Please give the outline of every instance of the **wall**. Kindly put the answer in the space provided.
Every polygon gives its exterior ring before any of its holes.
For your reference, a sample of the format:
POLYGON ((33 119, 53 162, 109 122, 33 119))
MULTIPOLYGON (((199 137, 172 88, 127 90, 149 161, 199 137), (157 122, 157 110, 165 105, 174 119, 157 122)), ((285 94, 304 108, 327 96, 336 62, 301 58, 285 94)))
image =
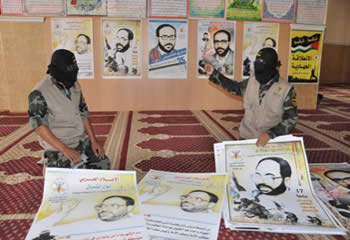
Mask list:
POLYGON ((349 28, 347 24, 350 20, 350 15, 348 14, 350 10, 350 0, 328 0, 327 27, 325 31, 325 37, 322 60, 320 80, 320 84, 343 83, 350 83, 350 79, 349 77, 350 71, 349 67, 350 61, 350 33, 349 28))
MULTIPOLYGON (((166 110, 189 109, 193 110, 200 109, 240 109, 242 105, 241 99, 229 94, 212 84, 207 80, 196 78, 197 64, 197 28, 198 20, 189 20, 188 76, 186 80, 172 79, 148 79, 146 71, 147 67, 147 34, 148 24, 146 20, 142 22, 144 45, 143 67, 145 70, 142 79, 101 79, 102 64, 102 57, 100 33, 100 17, 93 17, 94 37, 94 54, 95 80, 80 80, 90 111, 102 111, 113 110, 117 111, 138 110, 166 110)), ((10 34, 7 40, 3 42, 2 47, 5 51, 5 55, 0 55, 0 61, 6 65, 0 69, 5 77, 1 76, 0 85, 0 92, 4 99, 0 108, 16 112, 27 110, 27 96, 32 88, 44 75, 51 56, 51 43, 50 17, 43 23, 3 23, 0 28, 1 37, 10 34), (12 66, 21 66, 20 68, 12 66)), ((296 84, 297 96, 297 103, 300 109, 314 109, 316 105, 318 85, 296 84)), ((279 55, 282 63, 281 72, 282 77, 287 78, 287 69, 289 46, 290 24, 280 24, 279 55)), ((235 79, 240 79, 242 51, 243 21, 237 21, 236 28, 236 47, 235 70, 235 79)))

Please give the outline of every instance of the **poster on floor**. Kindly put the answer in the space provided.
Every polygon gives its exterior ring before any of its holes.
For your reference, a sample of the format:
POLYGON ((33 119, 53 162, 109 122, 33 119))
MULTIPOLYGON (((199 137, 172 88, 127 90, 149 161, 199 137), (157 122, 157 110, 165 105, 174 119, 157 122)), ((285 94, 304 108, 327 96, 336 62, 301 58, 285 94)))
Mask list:
POLYGON ((254 70, 254 62, 257 54, 259 50, 263 48, 268 47, 274 48, 277 52, 278 48, 279 38, 279 23, 251 22, 244 22, 243 41, 242 71, 241 77, 245 79, 248 78, 253 74, 254 70))
POLYGON ((311 174, 311 179, 315 190, 320 199, 321 199, 326 203, 339 214, 339 216, 348 221, 350 220, 350 163, 315 163, 309 165, 311 174))
POLYGON ((67 15, 107 15, 107 0, 68 0, 66 1, 67 5, 66 4, 67 11, 67 15))
POLYGON ((198 42, 197 44, 198 48, 197 52, 198 74, 198 78, 207 78, 208 76, 207 70, 212 71, 212 66, 227 77, 233 78, 234 74, 235 46, 235 37, 236 21, 216 21, 200 20, 198 23, 198 42))
POLYGON ((296 23, 301 24, 307 24, 324 25, 326 24, 327 12, 327 7, 328 1, 326 0, 298 0, 296 18, 296 23))
POLYGON ((228 173, 227 189, 227 200, 223 212, 226 227, 235 230, 248 230, 285 233, 345 235, 346 231, 317 196, 313 189, 303 142, 303 138, 288 135, 273 139, 263 147, 256 147, 256 139, 250 140, 221 142, 214 145, 215 159, 217 172, 228 173))
POLYGON ((149 0, 148 3, 148 13, 149 17, 179 18, 186 18, 188 15, 187 11, 188 7, 188 0, 179 0, 173 1, 175 0, 149 0))
POLYGON ((286 23, 291 23, 295 22, 296 2, 296 0, 263 0, 262 20, 265 21, 281 22, 286 23))
POLYGON ((1 4, 1 14, 6 15, 23 15, 24 12, 23 7, 23 1, 21 0, 0 0, 1 4))
POLYGON ((152 239, 162 239, 181 240, 185 239, 192 240, 200 240, 204 239, 213 240, 217 240, 221 216, 226 179, 226 174, 208 173, 179 173, 150 170, 141 181, 138 186, 144 212, 147 231, 152 239))
POLYGON ((124 240, 126 235, 130 238, 143 240, 146 239, 144 219, 140 206, 136 184, 136 172, 126 171, 72 169, 46 168, 43 198, 41 205, 37 213, 25 240, 44 239, 59 239, 63 240, 92 239, 107 239, 124 240))
POLYGON ((257 21, 261 21, 262 17, 262 0, 245 1, 239 0, 227 0, 226 5, 226 18, 230 20, 257 21))
POLYGON ((146 17, 146 10, 147 6, 146 4, 146 0, 108 0, 107 5, 107 10, 108 16, 123 17, 131 18, 133 17, 138 18, 142 18, 146 17))
POLYGON ((194 17, 194 18, 198 17, 209 18, 224 18, 225 16, 225 0, 190 0, 190 17, 194 17))
POLYGON ((183 79, 187 79, 187 54, 188 24, 186 20, 161 20, 153 19, 149 20, 148 41, 149 46, 148 47, 149 51, 148 56, 148 78, 154 78, 165 79, 163 78, 183 79))
POLYGON ((24 11, 25 15, 32 16, 36 16, 34 15, 41 16, 64 16, 65 14, 65 1, 63 0, 24 0, 24 11))
POLYGON ((293 83, 318 83, 319 79, 321 65, 321 61, 323 41, 324 27, 322 26, 305 25, 301 25, 293 24, 291 27, 289 55, 288 72, 288 82, 293 83))
POLYGON ((142 45, 141 20, 128 20, 107 18, 101 20, 103 45, 103 78, 140 78, 142 70, 142 45))
POLYGON ((80 79, 93 79, 94 77, 93 37, 92 18, 51 18, 51 25, 52 47, 53 51, 60 49, 66 49, 74 53, 79 68, 78 77, 80 79))

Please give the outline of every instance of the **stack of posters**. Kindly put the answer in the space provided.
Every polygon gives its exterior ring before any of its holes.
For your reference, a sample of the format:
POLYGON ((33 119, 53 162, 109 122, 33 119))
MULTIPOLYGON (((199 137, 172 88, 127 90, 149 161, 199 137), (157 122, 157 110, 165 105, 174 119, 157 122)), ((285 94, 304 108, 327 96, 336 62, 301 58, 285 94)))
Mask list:
POLYGON ((318 163, 316 164, 310 164, 311 178, 315 191, 320 198, 339 214, 339 216, 346 220, 350 220, 350 163, 318 163))
POLYGON ((201 240, 205 239, 210 240, 217 240, 218 232, 221 217, 221 213, 226 181, 226 174, 208 173, 180 173, 166 172, 151 170, 146 175, 139 184, 139 190, 145 216, 146 227, 151 239, 174 240, 201 240))
POLYGON ((345 230, 328 209, 317 197, 312 187, 304 146, 302 138, 290 136, 283 136, 270 141, 265 147, 256 147, 256 140, 235 141, 218 143, 214 145, 216 165, 217 172, 228 174, 226 202, 223 209, 225 226, 233 230, 262 231, 268 232, 345 235, 345 230))
POLYGON ((141 240, 148 239, 145 234, 143 213, 141 211, 136 184, 136 176, 135 172, 127 171, 115 171, 71 169, 46 168, 44 190, 42 202, 31 227, 27 235, 26 240, 48 239, 72 240, 111 239, 117 240, 132 239, 137 239, 141 240))

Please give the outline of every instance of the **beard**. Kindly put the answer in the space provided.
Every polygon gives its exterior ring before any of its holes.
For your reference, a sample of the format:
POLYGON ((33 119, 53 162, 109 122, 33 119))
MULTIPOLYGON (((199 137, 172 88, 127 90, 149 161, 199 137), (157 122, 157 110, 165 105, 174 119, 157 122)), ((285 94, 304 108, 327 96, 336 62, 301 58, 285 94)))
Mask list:
POLYGON ((272 187, 265 184, 260 184, 256 185, 257 189, 262 193, 260 194, 271 195, 273 196, 278 195, 284 193, 286 191, 286 187, 284 183, 284 181, 276 188, 272 188, 272 187), (272 191, 266 192, 266 190, 263 190, 261 189, 266 188, 270 190, 272 191))
POLYGON ((171 52, 174 48, 174 45, 170 43, 168 43, 164 45, 163 45, 159 43, 160 44, 158 44, 161 50, 167 53, 171 52), (172 47, 168 49, 165 47, 170 46, 172 47))
POLYGON ((220 56, 221 57, 225 57, 227 54, 229 50, 229 47, 226 48, 226 49, 219 47, 215 49, 216 54, 220 56))
POLYGON ((119 43, 117 43, 116 46, 117 51, 120 52, 124 52, 128 50, 130 46, 130 43, 127 43, 125 46, 119 43))

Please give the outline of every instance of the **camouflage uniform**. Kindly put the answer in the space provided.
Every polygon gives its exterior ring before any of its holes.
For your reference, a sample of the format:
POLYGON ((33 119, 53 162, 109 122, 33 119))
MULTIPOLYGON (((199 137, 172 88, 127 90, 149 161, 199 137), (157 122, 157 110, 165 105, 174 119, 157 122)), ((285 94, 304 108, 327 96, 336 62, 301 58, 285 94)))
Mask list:
MULTIPOLYGON (((272 128, 267 131, 267 133, 271 139, 281 135, 285 135, 291 132, 295 128, 298 117, 297 113, 296 98, 296 92, 294 86, 292 86, 287 95, 284 101, 283 108, 283 113, 282 120, 279 124, 272 128)), ((216 70, 214 70, 209 79, 212 82, 218 85, 230 93, 234 95, 240 96, 244 96, 248 83, 249 79, 244 80, 240 82, 227 78, 216 70)), ((259 92, 259 97, 260 103, 267 92, 273 84, 273 83, 278 82, 280 76, 278 74, 269 81, 269 82, 263 85, 260 85, 259 92)))
MULTIPOLYGON (((35 90, 30 93, 28 98, 29 102, 29 107, 28 112, 30 125, 34 129, 43 125, 49 127, 48 117, 48 113, 49 109, 45 99, 39 90, 35 90)), ((83 154, 84 154, 88 157, 87 162, 77 168, 96 169, 110 169, 110 162, 106 155, 100 160, 94 153, 91 147, 90 139, 87 137, 82 141, 80 141, 78 146, 73 149, 83 154)), ((64 156, 63 153, 56 151, 45 151, 44 156, 45 160, 45 165, 48 167, 69 168, 73 168, 71 161, 64 156)), ((79 106, 80 115, 82 120, 90 118, 87 105, 82 94, 81 94, 79 106)), ((50 76, 50 79, 54 84, 66 97, 70 99, 70 90, 65 88, 62 84, 50 76)))

